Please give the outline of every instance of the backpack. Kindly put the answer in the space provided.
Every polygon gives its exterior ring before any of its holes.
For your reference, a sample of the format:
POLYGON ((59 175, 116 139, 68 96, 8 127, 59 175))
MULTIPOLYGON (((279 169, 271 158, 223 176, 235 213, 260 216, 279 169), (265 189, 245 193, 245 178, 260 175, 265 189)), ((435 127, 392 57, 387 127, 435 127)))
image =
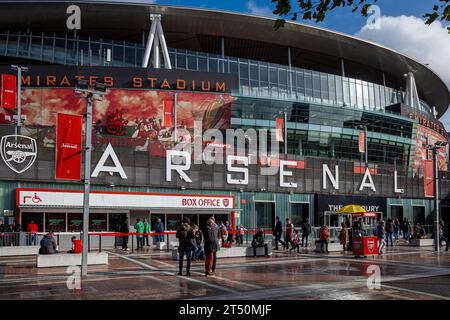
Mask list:
POLYGON ((191 238, 192 229, 188 226, 183 225, 177 230, 176 235, 176 236, 179 240, 180 245, 185 245, 190 243, 192 236, 191 238))

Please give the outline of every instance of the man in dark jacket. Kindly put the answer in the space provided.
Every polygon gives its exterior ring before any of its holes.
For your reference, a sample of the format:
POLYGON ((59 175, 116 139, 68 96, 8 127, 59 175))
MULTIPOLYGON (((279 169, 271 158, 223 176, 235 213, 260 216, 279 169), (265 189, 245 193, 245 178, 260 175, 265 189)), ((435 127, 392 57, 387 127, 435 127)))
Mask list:
POLYGON ((302 239, 301 246, 303 247, 307 247, 308 245, 308 238, 311 233, 311 226, 307 217, 303 222, 301 226, 302 232, 302 239))
POLYGON ((124 251, 128 251, 129 249, 128 250, 129 231, 129 227, 128 220, 126 217, 122 222, 120 227, 119 232, 124 234, 122 237, 122 250, 124 251))
POLYGON ((388 218, 386 222, 385 228, 386 236, 386 246, 389 247, 389 244, 390 242, 392 247, 393 245, 393 222, 391 218, 388 218))
POLYGON ((219 250, 219 244, 218 229, 213 219, 211 217, 207 222, 202 231, 204 239, 205 263, 205 276, 213 275, 214 273, 213 267, 214 257, 215 253, 219 250))
POLYGON ((251 244, 253 248, 254 256, 255 258, 256 256, 256 252, 258 247, 264 247, 265 249, 265 256, 268 256, 268 246, 266 242, 265 244, 264 237, 264 233, 262 229, 260 227, 257 232, 254 236, 251 244))
POLYGON ((42 240, 41 238, 40 245, 39 254, 53 254, 58 253, 57 248, 57 244, 53 236, 53 234, 52 232, 48 232, 43 238, 42 240))
POLYGON ((283 230, 282 223, 280 220, 280 219, 277 215, 276 219, 276 223, 275 227, 273 231, 273 235, 275 238, 275 250, 279 250, 278 243, 281 243, 283 246, 284 248, 285 244, 286 243, 281 240, 283 230))
POLYGON ((182 275, 184 255, 186 255, 187 262, 186 275, 190 276, 191 255, 192 253, 192 240, 194 237, 193 230, 190 225, 190 219, 185 217, 183 219, 176 232, 176 237, 179 241, 178 251, 179 253, 179 271, 178 275, 182 275))

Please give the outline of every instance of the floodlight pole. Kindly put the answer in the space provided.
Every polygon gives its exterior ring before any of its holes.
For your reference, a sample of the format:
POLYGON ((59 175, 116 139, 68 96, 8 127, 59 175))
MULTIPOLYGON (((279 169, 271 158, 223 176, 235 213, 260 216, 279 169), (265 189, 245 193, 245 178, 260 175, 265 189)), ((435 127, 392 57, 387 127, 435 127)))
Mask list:
POLYGON ((85 142, 85 155, 84 182, 83 207, 83 235, 82 244, 83 242, 82 251, 82 266, 81 273, 82 277, 86 277, 87 275, 88 243, 89 233, 89 209, 90 187, 90 182, 91 156, 91 152, 92 146, 91 142, 92 130, 92 106, 93 94, 89 92, 86 97, 87 104, 86 119, 85 142))

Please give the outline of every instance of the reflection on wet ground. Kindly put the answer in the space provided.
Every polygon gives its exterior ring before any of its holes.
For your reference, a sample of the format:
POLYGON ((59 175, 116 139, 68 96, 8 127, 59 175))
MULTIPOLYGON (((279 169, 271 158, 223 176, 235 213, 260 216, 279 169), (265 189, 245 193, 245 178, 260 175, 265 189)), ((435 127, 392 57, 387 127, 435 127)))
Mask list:
POLYGON ((215 277, 205 278, 203 271, 203 262, 194 262, 191 271, 192 277, 176 276, 178 266, 177 261, 172 261, 170 253, 151 250, 138 254, 125 253, 118 250, 110 250, 108 266, 89 266, 89 276, 82 282, 82 288, 78 290, 69 290, 67 286, 68 275, 65 268, 36 268, 36 257, 0 257, 0 299, 384 299, 450 299, 450 252, 435 253, 432 248, 415 248, 404 245, 388 248, 386 254, 357 260, 349 253, 332 253, 324 255, 305 250, 300 253, 290 253, 283 251, 275 251, 271 257, 224 258, 219 260, 215 277), (373 278, 373 271, 380 270, 381 287, 373 289, 377 282, 373 278))

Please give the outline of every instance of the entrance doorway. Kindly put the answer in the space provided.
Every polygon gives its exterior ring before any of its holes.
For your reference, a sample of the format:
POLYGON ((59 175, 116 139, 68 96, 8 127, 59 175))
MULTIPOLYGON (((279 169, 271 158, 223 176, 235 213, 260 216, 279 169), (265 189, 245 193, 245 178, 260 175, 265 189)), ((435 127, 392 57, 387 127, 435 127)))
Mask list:
POLYGON ((413 206, 413 223, 420 223, 421 225, 425 224, 425 210, 424 206, 413 206))
POLYGON ((391 216, 392 220, 398 219, 401 222, 403 222, 404 217, 403 210, 403 206, 391 206, 391 216))
POLYGON ((255 202, 256 222, 256 227, 259 228, 269 229, 273 229, 275 225, 275 203, 271 202, 255 202))

